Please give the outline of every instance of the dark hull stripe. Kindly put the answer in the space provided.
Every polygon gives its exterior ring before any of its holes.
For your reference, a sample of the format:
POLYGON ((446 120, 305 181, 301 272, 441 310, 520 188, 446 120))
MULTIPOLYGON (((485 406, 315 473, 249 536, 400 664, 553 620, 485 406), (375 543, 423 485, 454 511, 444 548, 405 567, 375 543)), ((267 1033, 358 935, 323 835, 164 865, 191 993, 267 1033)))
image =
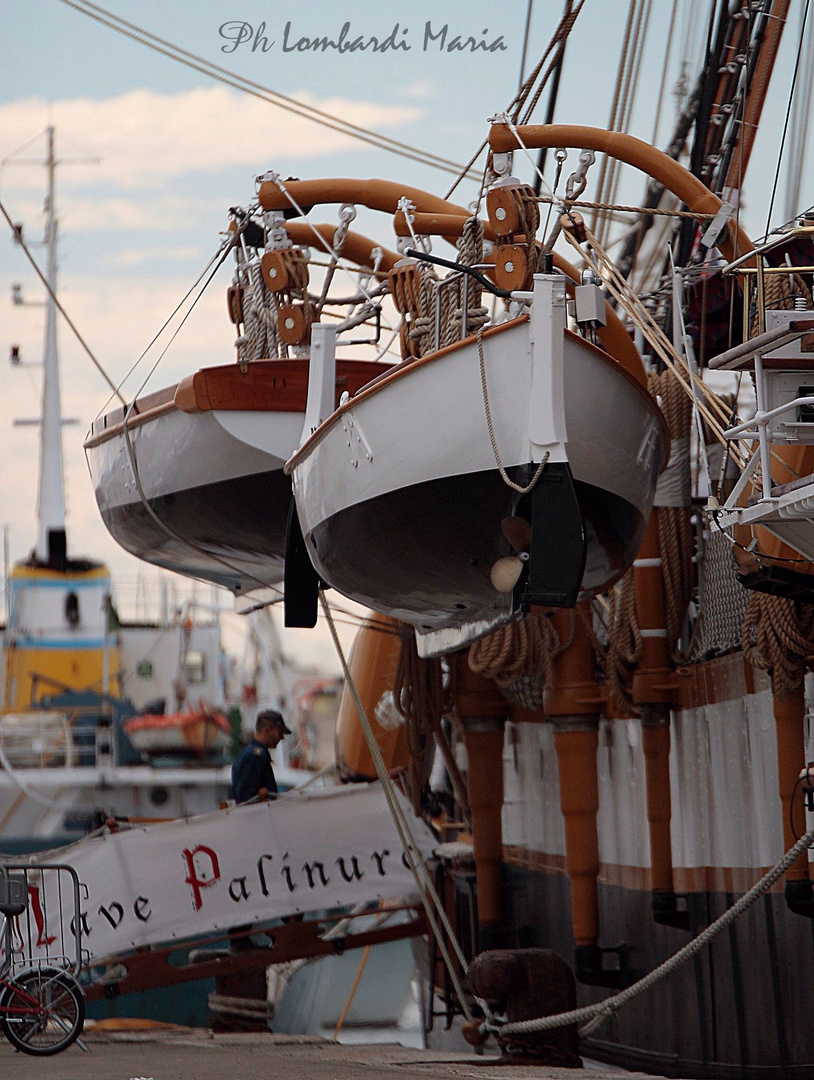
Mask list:
MULTIPOLYGON (((515 513, 521 498, 504 483, 496 469, 433 480, 395 490, 346 508, 318 524, 308 535, 312 556, 322 577, 341 592, 381 612, 413 612, 418 630, 460 626, 476 620, 497 618, 508 610, 507 598, 498 594, 490 582, 490 569, 497 559, 512 552, 500 529, 502 519, 515 513)), ((588 557, 583 587, 592 589, 598 583, 591 580, 592 567, 601 562, 603 576, 609 564, 618 573, 630 565, 641 543, 645 523, 640 513, 626 500, 576 480, 577 493, 589 537, 588 557)), ((525 469, 509 469, 512 476, 524 483, 525 469)))
MULTIPOLYGON (((789 912, 780 893, 764 897, 692 960, 622 1009, 581 1046, 584 1054, 633 1070, 644 1069, 670 1077, 752 1080, 803 1080, 814 1076, 814 1026, 810 1022, 810 1005, 814 991, 814 942, 810 921, 789 912)), ((651 916, 649 892, 599 884, 601 945, 633 944, 630 962, 638 977, 657 966, 731 906, 733 895, 722 892, 689 893, 690 933, 656 924, 651 916)), ((569 881, 563 874, 504 866, 504 892, 506 947, 551 947, 571 963, 573 959, 569 881)), ((615 992, 581 986, 578 990, 579 1005, 595 1002, 615 992)))
POLYGON ((279 469, 204 485, 150 500, 151 508, 175 533, 234 565, 240 573, 233 572, 215 559, 175 540, 157 525, 140 502, 105 510, 101 514, 112 537, 126 550, 148 562, 177 572, 191 574, 241 592, 282 580, 286 520, 291 496, 291 480, 279 469))

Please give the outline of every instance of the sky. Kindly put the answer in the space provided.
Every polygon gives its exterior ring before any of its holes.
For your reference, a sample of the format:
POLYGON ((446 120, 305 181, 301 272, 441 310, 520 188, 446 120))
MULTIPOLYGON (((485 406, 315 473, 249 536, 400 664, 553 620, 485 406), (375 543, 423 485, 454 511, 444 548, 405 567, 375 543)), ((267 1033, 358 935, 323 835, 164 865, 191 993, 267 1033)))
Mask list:
MULTIPOLYGON (((56 125, 60 222, 59 298, 114 381, 119 382, 215 252, 231 206, 252 201, 255 175, 273 168, 285 176, 379 176, 445 194, 453 178, 420 162, 409 161, 299 118, 146 49, 57 0, 0 0, 0 159, 43 158, 45 126, 56 125)), ((232 72, 350 121, 456 161, 465 163, 488 132, 487 118, 504 109, 517 89, 529 0, 471 0, 466 4, 437 0, 278 3, 273 0, 107 1, 108 10, 232 72), (410 46, 385 53, 300 50, 302 38, 337 37, 347 21, 347 38, 375 36, 410 46), (450 53, 439 47, 458 34, 492 48, 450 53)), ((42 298, 40 289, 19 248, 0 232, 0 363, 16 343, 26 364, 3 370, 0 422, 0 523, 9 525, 11 559, 23 558, 34 544, 38 439, 35 427, 13 427, 13 419, 38 416, 42 308, 10 305, 10 284, 19 281, 29 302, 42 298)), ((125 607, 133 598, 136 581, 156 582, 157 572, 127 555, 108 537, 98 514, 81 446, 90 423, 105 407, 110 392, 64 324, 59 329, 64 415, 79 422, 63 430, 69 551, 107 561, 125 607)), ((629 0, 587 0, 568 46, 556 120, 605 127, 629 0)), ((694 67, 702 42, 706 1, 679 0, 670 56, 665 43, 672 4, 655 0, 630 131, 651 141, 663 70, 666 92, 656 142, 665 140, 674 119, 676 83, 684 62, 694 67)), ((225 316, 224 291, 232 272, 224 266, 147 384, 156 390, 203 366, 226 363, 234 358, 233 328, 225 316)), ((792 72, 801 0, 795 0, 752 166, 743 220, 756 233, 763 229, 792 72)), ((0 167, 0 198, 31 241, 41 238, 44 169, 10 162, 0 167)), ((562 10, 561 0, 533 0, 526 70, 544 50, 562 10)), ((337 667, 324 632, 284 632, 283 646, 303 659, 337 667)), ((360 214, 359 228, 393 245, 389 221, 360 214)), ((158 353, 152 352, 123 387, 127 396, 139 389, 158 353)), ((632 175, 623 188, 625 198, 638 199, 643 181, 632 175)), ((476 195, 473 184, 463 184, 454 197, 465 204, 476 195)), ((529 180, 531 168, 523 161, 514 170, 529 180)), ((804 181, 803 200, 814 202, 804 181)))

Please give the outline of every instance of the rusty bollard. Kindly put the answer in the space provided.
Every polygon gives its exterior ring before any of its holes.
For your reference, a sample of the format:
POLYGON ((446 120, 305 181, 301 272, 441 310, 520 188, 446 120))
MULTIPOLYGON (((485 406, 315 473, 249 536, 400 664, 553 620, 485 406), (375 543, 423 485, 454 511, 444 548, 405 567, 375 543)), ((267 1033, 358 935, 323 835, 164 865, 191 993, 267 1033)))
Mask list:
MULTIPOLYGON (((539 948, 511 950, 489 950, 477 956, 468 967, 467 978, 470 989, 477 996, 486 1000, 495 1011, 505 1012, 510 1023, 565 1012, 576 1008, 576 986, 574 974, 565 960, 552 950, 539 948)), ((581 1068, 582 1062, 578 1054, 577 1024, 553 1030, 498 1038, 505 1064, 533 1064, 581 1068)))

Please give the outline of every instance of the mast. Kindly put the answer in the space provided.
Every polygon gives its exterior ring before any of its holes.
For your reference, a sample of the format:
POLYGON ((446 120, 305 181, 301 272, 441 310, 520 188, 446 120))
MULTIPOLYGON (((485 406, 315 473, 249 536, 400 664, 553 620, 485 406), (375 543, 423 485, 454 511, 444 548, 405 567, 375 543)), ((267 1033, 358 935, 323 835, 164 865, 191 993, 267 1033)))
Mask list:
POLYGON ((48 154, 46 164, 48 175, 48 190, 45 207, 46 213, 47 280, 50 291, 46 298, 45 338, 44 344, 40 460, 38 499, 38 534, 35 552, 37 559, 58 570, 65 570, 67 556, 61 425, 62 427, 57 346, 57 313, 55 300, 57 281, 57 220, 55 208, 55 183, 56 163, 54 149, 54 128, 50 125, 47 129, 48 154))

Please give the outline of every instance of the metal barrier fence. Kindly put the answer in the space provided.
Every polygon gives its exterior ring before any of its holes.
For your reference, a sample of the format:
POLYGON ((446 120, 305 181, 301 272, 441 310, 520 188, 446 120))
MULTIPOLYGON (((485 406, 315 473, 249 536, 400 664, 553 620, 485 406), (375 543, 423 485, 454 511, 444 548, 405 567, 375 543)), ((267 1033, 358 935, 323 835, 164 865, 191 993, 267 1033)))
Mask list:
POLYGON ((13 974, 18 970, 40 966, 63 969, 77 977, 85 958, 82 947, 81 883, 75 870, 65 864, 41 863, 34 867, 16 864, 0 864, 0 974, 13 974))

